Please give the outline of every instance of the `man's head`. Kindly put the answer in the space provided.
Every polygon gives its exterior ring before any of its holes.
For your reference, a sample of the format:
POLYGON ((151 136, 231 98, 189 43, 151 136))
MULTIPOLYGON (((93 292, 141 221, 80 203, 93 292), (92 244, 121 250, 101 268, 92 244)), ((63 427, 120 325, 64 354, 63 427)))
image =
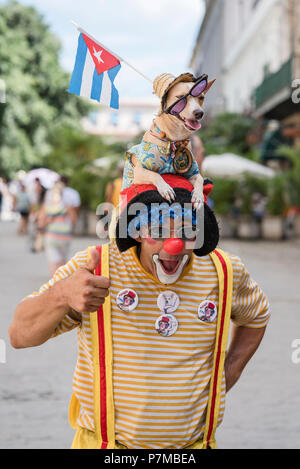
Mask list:
POLYGON ((196 243, 196 233, 194 237, 188 237, 184 234, 185 230, 191 232, 194 226, 188 221, 171 220, 161 224, 158 230, 150 224, 142 228, 141 233, 137 240, 140 244, 139 249, 139 255, 142 266, 162 283, 167 284, 172 284, 176 282, 191 259, 196 243), (175 247, 175 251, 172 253, 172 242, 174 242, 175 247), (181 244, 180 247, 176 249, 179 240, 181 244), (165 229, 166 234, 162 234, 165 229))
POLYGON ((69 177, 66 175, 64 174, 60 176, 60 181, 64 186, 68 186, 69 182, 69 177))
MULTIPOLYGON (((176 204, 168 204, 160 195, 155 186, 147 185, 138 185, 132 186, 121 193, 124 203, 116 228, 116 241, 120 251, 123 252, 132 247, 137 246, 140 260, 144 268, 153 275, 162 283, 171 284, 176 282, 191 259, 193 252, 198 256, 203 256, 214 250, 218 243, 219 236, 217 223, 213 213, 205 203, 202 210, 196 212, 191 203, 191 195, 193 187, 185 178, 172 175, 165 175, 164 179, 172 186, 176 195, 176 204)), ((209 192, 212 187, 211 181, 206 181, 205 188, 209 192)))

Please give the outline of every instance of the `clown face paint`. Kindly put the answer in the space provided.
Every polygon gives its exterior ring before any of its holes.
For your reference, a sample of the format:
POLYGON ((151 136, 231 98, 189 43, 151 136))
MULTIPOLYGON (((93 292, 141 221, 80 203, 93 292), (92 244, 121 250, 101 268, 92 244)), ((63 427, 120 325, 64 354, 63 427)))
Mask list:
POLYGON ((143 237, 139 239, 141 244, 140 255, 140 259, 142 266, 162 283, 165 285, 169 285, 177 281, 191 258, 195 245, 194 241, 189 241, 183 240, 181 252, 172 253, 165 249, 165 240, 176 241, 179 233, 182 232, 182 222, 179 223, 171 219, 170 224, 170 232, 168 229, 168 237, 164 238, 166 234, 163 229, 162 232, 154 230, 156 238, 151 237, 152 232, 146 227, 143 228, 143 237))
POLYGON ((184 268, 187 264, 189 260, 189 256, 185 254, 181 260, 172 260, 160 259, 158 255, 153 255, 153 261, 156 267, 156 273, 158 278, 160 282, 166 285, 172 284, 176 282, 182 273, 184 268))

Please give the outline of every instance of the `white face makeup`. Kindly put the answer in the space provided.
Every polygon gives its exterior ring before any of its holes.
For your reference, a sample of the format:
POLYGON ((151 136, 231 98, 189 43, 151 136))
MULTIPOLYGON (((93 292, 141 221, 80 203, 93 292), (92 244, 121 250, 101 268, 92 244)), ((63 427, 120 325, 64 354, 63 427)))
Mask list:
POLYGON ((183 221, 180 217, 175 220, 164 219, 164 225, 154 225, 144 226, 141 231, 142 236, 139 238, 141 245, 139 256, 142 266, 160 282, 166 285, 170 285, 176 283, 190 260, 196 245, 196 234, 190 221, 186 219, 183 221))
POLYGON ((174 272, 165 270, 165 262, 159 259, 159 255, 155 254, 153 256, 153 261, 156 267, 156 272, 158 280, 165 285, 169 285, 174 283, 178 280, 182 273, 189 260, 190 256, 184 255, 182 259, 177 261, 168 261, 174 263, 174 272))

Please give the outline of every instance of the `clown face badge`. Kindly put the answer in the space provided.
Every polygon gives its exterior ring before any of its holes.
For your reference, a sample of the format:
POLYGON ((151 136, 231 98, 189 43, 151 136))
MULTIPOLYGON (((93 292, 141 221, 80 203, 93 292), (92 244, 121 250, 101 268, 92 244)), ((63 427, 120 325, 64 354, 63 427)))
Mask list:
POLYGON ((212 301, 206 300, 200 304, 198 308, 198 316, 201 321, 206 323, 210 323, 214 322, 217 316, 217 306, 212 301))
POLYGON ((178 322, 176 318, 172 315, 168 314, 167 314, 160 316, 156 321, 155 328, 158 333, 164 337, 168 337, 174 335, 176 332, 178 328, 178 322))
POLYGON ((122 311, 127 312, 133 311, 137 306, 138 304, 138 296, 137 294, 134 290, 130 289, 124 289, 118 293, 116 301, 118 306, 122 311))

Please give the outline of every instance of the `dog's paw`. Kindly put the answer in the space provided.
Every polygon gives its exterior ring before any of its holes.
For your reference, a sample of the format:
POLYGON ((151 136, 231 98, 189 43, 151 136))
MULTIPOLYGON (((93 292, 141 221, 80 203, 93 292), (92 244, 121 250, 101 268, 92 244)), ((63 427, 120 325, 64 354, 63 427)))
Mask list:
POLYGON ((162 197, 170 202, 171 201, 175 201, 175 193, 172 187, 170 186, 161 178, 161 180, 157 182, 157 184, 156 186, 158 191, 162 197))
POLYGON ((192 203, 195 209, 198 210, 203 207, 204 201, 203 188, 198 188, 194 190, 192 196, 192 203))

